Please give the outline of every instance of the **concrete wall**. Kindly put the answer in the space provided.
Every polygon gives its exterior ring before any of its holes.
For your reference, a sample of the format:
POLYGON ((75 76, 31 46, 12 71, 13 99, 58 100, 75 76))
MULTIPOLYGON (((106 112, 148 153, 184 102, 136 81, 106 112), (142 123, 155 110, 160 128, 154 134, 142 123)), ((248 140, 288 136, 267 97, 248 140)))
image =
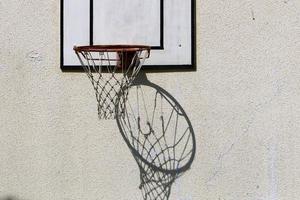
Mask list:
MULTIPOLYGON (((203 0, 197 3, 197 16, 198 66, 196 72, 180 73, 148 74, 148 78, 168 91, 181 103, 193 124, 197 141, 197 154, 191 169, 173 187, 171 199, 183 200, 297 200, 300 195, 300 138, 299 134, 300 126, 300 2, 296 0, 226 1, 203 0)), ((94 94, 86 75, 78 73, 62 73, 59 67, 60 32, 59 1, 49 0, 45 1, 35 0, 0 0, 0 139, 0 198, 9 195, 22 200, 81 200, 85 199, 134 200, 142 199, 138 189, 139 177, 136 165, 122 139, 114 121, 98 121, 94 94)))

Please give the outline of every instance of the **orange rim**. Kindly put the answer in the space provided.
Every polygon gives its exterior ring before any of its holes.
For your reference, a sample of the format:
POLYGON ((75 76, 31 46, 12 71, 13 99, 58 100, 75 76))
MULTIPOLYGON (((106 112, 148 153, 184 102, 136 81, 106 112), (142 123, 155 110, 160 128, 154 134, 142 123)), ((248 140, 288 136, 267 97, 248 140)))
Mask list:
POLYGON ((143 51, 147 50, 149 53, 151 48, 150 46, 142 45, 93 45, 91 46, 74 46, 74 48, 73 48, 75 52, 132 52, 143 51))

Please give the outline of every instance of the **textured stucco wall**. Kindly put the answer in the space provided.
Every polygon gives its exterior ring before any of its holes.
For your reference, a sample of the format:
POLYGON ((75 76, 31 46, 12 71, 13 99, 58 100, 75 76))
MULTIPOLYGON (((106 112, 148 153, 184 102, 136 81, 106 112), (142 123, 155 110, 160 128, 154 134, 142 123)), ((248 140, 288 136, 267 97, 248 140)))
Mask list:
MULTIPOLYGON (((300 1, 296 0, 218 0, 197 1, 197 14, 198 68, 196 72, 180 73, 148 74, 148 78, 168 91, 178 100, 185 109, 193 125, 197 140, 197 154, 191 169, 173 187, 171 199, 183 200, 297 200, 300 195, 300 135, 300 1)), ((23 0, 0 0, 0 139, 0 198, 11 195, 21 200, 82 200, 87 199, 132 200, 142 199, 138 190, 139 178, 136 165, 121 137, 114 121, 98 121, 96 111, 96 105, 93 92, 89 82, 84 74, 76 73, 62 73, 59 67, 59 40, 60 36, 59 1, 23 0)))

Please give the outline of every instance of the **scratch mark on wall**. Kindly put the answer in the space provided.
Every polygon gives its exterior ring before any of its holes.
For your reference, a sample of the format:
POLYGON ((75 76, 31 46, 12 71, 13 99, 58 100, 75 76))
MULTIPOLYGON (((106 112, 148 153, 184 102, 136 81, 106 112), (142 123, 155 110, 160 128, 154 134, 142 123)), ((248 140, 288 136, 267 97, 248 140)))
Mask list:
POLYGON ((210 183, 211 182, 217 177, 222 167, 223 159, 223 158, 231 152, 235 144, 235 143, 236 142, 232 143, 228 149, 224 152, 219 155, 218 158, 218 164, 215 171, 213 173, 208 179, 206 182, 206 185, 209 185, 210 183))
POLYGON ((252 20, 255 20, 255 17, 253 9, 251 9, 251 12, 252 20))
POLYGON ((211 175, 205 183, 207 184, 205 185, 210 185, 211 182, 217 177, 220 172, 223 165, 223 161, 225 157, 229 154, 231 153, 234 148, 235 144, 236 144, 246 135, 247 135, 252 124, 253 124, 255 114, 254 116, 254 113, 248 121, 247 119, 247 122, 242 130, 243 130, 243 133, 238 136, 231 144, 228 148, 228 149, 219 154, 218 159, 217 167, 216 168, 212 175, 211 175))
POLYGON ((269 171, 270 175, 270 200, 278 200, 278 195, 277 191, 278 191, 277 175, 276 171, 277 167, 276 168, 277 156, 277 147, 275 141, 273 141, 272 145, 271 145, 269 153, 270 157, 269 159, 270 159, 269 171))
POLYGON ((225 156, 230 153, 233 148, 235 144, 236 143, 232 143, 230 147, 223 153, 220 154, 218 158, 218 160, 222 160, 224 156, 225 156))
POLYGON ((29 58, 31 62, 38 62, 42 61, 42 57, 41 57, 40 53, 39 53, 35 51, 32 51, 27 54, 27 58, 29 58))

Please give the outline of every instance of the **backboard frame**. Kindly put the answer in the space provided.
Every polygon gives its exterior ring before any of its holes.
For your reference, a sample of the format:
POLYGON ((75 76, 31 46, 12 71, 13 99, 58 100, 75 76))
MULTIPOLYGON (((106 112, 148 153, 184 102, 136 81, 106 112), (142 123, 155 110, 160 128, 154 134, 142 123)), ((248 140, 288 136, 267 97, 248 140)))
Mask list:
MULTIPOLYGON (((144 65, 142 70, 152 72, 156 72, 191 71, 196 71, 197 68, 196 63, 197 62, 196 55, 196 0, 191 0, 191 38, 190 36, 191 42, 191 64, 169 65, 144 65)), ((61 27, 60 38, 60 57, 61 55, 60 64, 61 70, 65 72, 83 72, 81 65, 64 65, 64 0, 60 0, 61 7, 60 8, 60 23, 61 27)), ((164 49, 164 31, 165 27, 164 22, 164 0, 160 0, 160 45, 151 46, 152 51, 159 51, 164 49)), ((89 26, 89 45, 94 45, 93 37, 94 31, 94 0, 89 0, 89 7, 90 11, 89 18, 90 21, 89 26)))

